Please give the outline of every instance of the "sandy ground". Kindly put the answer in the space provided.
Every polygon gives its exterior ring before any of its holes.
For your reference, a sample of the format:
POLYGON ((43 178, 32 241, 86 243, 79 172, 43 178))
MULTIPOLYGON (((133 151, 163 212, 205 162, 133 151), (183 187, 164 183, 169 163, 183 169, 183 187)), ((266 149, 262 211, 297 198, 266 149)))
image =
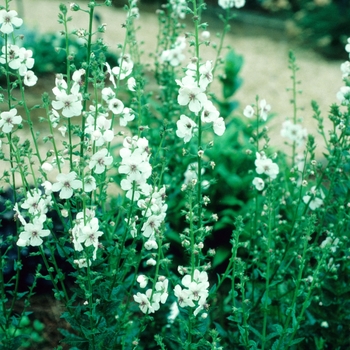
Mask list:
MULTIPOLYGON (((298 96, 299 107, 303 109, 298 116, 303 118, 308 130, 315 131, 316 127, 312 117, 311 100, 316 100, 320 105, 325 118, 331 104, 336 101, 336 94, 342 84, 340 68, 340 61, 328 61, 314 52, 296 47, 289 41, 284 31, 278 31, 272 32, 251 23, 232 23, 232 32, 228 35, 226 43, 233 47, 235 51, 244 56, 244 65, 241 73, 244 83, 235 96, 240 103, 240 115, 245 105, 253 103, 257 95, 261 98, 265 98, 272 107, 272 111, 279 116, 271 123, 272 131, 272 145, 280 145, 279 131, 281 123, 286 117, 291 117, 292 108, 289 102, 291 95, 286 89, 291 86, 290 73, 287 68, 288 64, 288 53, 291 48, 295 51, 300 69, 299 76, 303 93, 298 96)), ((51 0, 23 0, 24 18, 26 24, 40 31, 58 31, 63 28, 57 22, 58 7, 61 1, 51 0)), ((121 8, 103 7, 96 9, 107 26, 105 37, 106 43, 113 49, 124 40, 124 31, 121 26, 125 20, 125 13, 121 8)), ((148 60, 148 53, 155 50, 157 27, 157 22, 154 9, 148 8, 149 11, 142 12, 138 23, 141 27, 137 34, 138 39, 146 43, 143 47, 145 60, 148 60)), ((70 29, 88 28, 88 16, 81 12, 71 12, 73 19, 70 29)), ((215 13, 210 20, 208 29, 212 31, 212 41, 217 40, 214 34, 216 29, 220 27, 220 23, 215 13)), ((215 51, 211 48, 206 48, 203 53, 203 59, 214 59, 215 51)), ((80 5, 86 7, 88 1, 76 1, 80 5)), ((17 4, 14 0, 12 7, 17 4)))

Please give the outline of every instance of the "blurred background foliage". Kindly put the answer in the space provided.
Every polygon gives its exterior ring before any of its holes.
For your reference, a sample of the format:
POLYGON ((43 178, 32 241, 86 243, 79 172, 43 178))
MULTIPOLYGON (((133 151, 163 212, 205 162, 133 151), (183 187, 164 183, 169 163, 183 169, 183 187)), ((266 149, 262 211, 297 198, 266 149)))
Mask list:
MULTIPOLYGON (((268 19, 279 19, 284 22, 286 30, 286 34, 298 41, 299 44, 311 47, 329 59, 345 59, 344 49, 344 44, 350 35, 350 0, 246 0, 246 4, 243 9, 240 9, 240 13, 244 12, 258 14, 264 16, 268 19)), ((145 10, 147 10, 147 5, 160 5, 165 0, 141 0, 145 10)), ((208 7, 218 7, 218 0, 206 0, 208 7)), ((119 7, 125 4, 124 0, 113 0, 113 4, 119 7)), ((251 24, 254 25, 254 17, 251 24)))

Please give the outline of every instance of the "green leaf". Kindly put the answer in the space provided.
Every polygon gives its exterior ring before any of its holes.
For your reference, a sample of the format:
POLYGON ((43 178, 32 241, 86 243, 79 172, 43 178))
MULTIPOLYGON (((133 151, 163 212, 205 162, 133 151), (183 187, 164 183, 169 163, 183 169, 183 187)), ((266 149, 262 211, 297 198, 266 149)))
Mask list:
POLYGON ((231 252, 229 249, 221 247, 220 247, 216 250, 216 254, 215 255, 212 263, 213 267, 215 267, 219 265, 229 258, 231 252))
POLYGON ((265 304, 265 299, 267 303, 267 305, 269 305, 271 304, 271 300, 267 295, 266 290, 261 300, 262 304, 265 304), (267 301, 266 299, 267 297, 267 301))
POLYGON ((305 339, 304 337, 300 337, 302 338, 298 338, 294 340, 290 343, 290 346, 292 346, 299 343, 305 339))
POLYGON ((220 324, 216 322, 214 322, 216 329, 220 335, 221 336, 225 338, 229 335, 228 334, 220 324))

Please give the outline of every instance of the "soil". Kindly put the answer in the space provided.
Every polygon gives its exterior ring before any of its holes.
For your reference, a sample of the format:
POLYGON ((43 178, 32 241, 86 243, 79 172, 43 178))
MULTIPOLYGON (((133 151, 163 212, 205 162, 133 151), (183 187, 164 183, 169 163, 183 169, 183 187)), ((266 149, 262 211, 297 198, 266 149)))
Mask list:
MULTIPOLYGON (((290 104, 291 94, 287 89, 291 86, 290 75, 288 68, 288 53, 290 49, 294 49, 300 69, 298 75, 301 81, 300 87, 303 93, 298 96, 299 114, 309 131, 316 131, 315 123, 312 118, 311 100, 316 100, 320 105, 325 118, 331 104, 336 101, 336 94, 342 85, 340 68, 340 61, 329 61, 312 51, 296 46, 289 36, 283 22, 281 28, 276 29, 268 27, 268 22, 263 22, 263 26, 253 25, 256 20, 245 13, 245 19, 232 24, 232 30, 227 39, 227 44, 244 57, 244 64, 241 74, 244 83, 234 97, 241 103, 236 115, 242 115, 243 108, 248 104, 254 103, 256 95, 267 100, 272 107, 272 112, 277 114, 271 125, 272 133, 271 145, 281 147, 281 141, 279 134, 281 122, 287 117, 291 117, 292 108, 290 104)), ((20 15, 24 20, 27 26, 42 32, 57 32, 62 29, 56 20, 61 0, 26 0, 22 2, 23 11, 20 15)), ((57 347, 61 338, 56 330, 60 327, 65 327, 64 323, 60 318, 60 304, 50 296, 44 294, 36 296, 33 302, 33 316, 46 324, 44 332, 45 344, 37 348, 43 350, 57 347)), ((107 29, 105 35, 105 41, 114 50, 123 41, 124 31, 121 26, 125 20, 125 14, 122 8, 108 8, 103 7, 96 9, 103 22, 107 23, 107 29)), ((146 43, 143 47, 145 61, 149 60, 149 54, 155 51, 157 28, 157 21, 154 6, 146 5, 138 22, 141 27, 137 34, 137 38, 146 43)), ((41 92, 50 91, 54 84, 53 76, 41 82, 34 89, 27 89, 29 98, 34 102, 40 100, 41 92)), ((71 29, 87 28, 87 17, 83 12, 72 13, 73 20, 71 29)), ((212 41, 216 42, 215 32, 220 29, 220 22, 214 13, 210 19, 209 29, 212 33, 212 41)), ((206 48, 202 56, 205 59, 215 59, 215 51, 211 48, 206 48)), ((85 8, 88 1, 75 1, 85 8)), ((16 1, 13 1, 12 8, 16 6, 16 1)), ((321 146, 318 151, 323 151, 321 146)))

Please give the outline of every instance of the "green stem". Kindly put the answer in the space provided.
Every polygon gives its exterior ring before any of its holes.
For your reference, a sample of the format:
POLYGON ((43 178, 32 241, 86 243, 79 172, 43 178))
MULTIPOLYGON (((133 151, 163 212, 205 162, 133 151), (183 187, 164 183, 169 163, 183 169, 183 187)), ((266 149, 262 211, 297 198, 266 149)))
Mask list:
MULTIPOLYGON (((86 95, 88 94, 89 83, 90 69, 90 63, 92 47, 92 35, 93 37, 92 28, 93 24, 94 10, 95 6, 93 5, 89 7, 89 27, 88 31, 87 54, 87 58, 85 74, 84 98, 83 105, 83 111, 86 111, 87 103, 86 95)), ((81 135, 80 152, 80 158, 82 159, 84 156, 84 142, 85 132, 84 134, 86 119, 85 113, 82 113, 81 131, 82 131, 81 135)))
POLYGON ((270 280, 271 258, 272 252, 271 253, 272 233, 272 216, 273 210, 271 206, 271 201, 268 208, 269 212, 268 225, 268 231, 267 254, 267 265, 265 279, 265 296, 263 304, 263 308, 264 316, 263 321, 262 344, 262 350, 264 350, 265 349, 266 341, 267 321, 268 311, 268 300, 269 296, 270 280))

